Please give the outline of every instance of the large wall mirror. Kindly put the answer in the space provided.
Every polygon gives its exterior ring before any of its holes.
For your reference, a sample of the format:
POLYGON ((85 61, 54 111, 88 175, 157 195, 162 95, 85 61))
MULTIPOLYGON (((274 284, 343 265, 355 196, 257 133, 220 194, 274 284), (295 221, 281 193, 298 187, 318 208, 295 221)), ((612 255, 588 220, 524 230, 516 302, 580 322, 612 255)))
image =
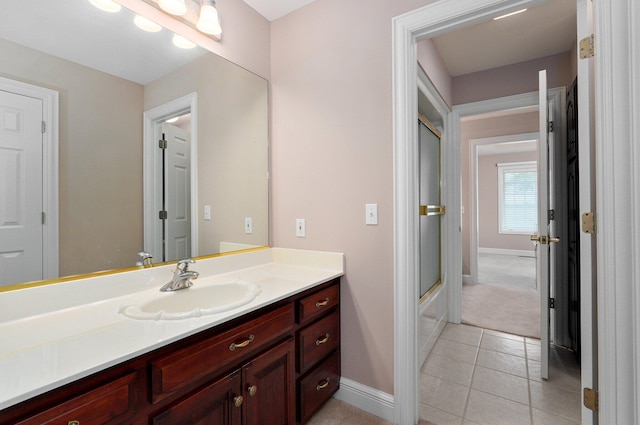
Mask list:
MULTIPOLYGON (((138 251, 149 250, 156 262, 176 260, 183 256, 202 256, 252 247, 268 245, 268 84, 266 80, 200 47, 181 49, 172 44, 172 33, 166 29, 156 33, 144 32, 134 25, 134 13, 124 8, 115 14, 101 11, 85 0, 8 0, 3 3, 0 21, 0 78, 56 91, 59 97, 58 128, 58 275, 42 278, 60 277, 134 267, 138 251), (162 155, 149 148, 164 137, 194 142, 176 155, 185 157, 179 161, 163 160, 172 170, 160 171, 162 155), (166 247, 171 231, 162 223, 160 210, 179 209, 172 217, 188 222, 170 248, 166 247), (168 123, 169 118, 182 117, 178 122, 168 123)), ((17 191, 7 187, 8 177, 0 172, 1 202, 11 202, 10 194, 17 191)), ((0 260, 0 286, 35 280, 29 277, 10 282, 0 260)), ((0 104, 0 109, 11 110, 11 105, 0 104)), ((20 266, 29 270, 31 259, 20 266)))

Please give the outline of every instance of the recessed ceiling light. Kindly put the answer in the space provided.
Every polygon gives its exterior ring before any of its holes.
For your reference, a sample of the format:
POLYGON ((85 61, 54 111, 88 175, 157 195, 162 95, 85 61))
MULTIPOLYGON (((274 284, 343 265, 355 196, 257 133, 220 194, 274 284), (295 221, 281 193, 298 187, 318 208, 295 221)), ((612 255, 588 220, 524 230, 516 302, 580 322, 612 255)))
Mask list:
POLYGON ((96 7, 104 11, 113 13, 117 12, 121 10, 121 5, 111 0, 89 0, 90 3, 96 7))
POLYGON ((524 9, 523 9, 513 12, 503 15, 493 18, 493 20, 497 20, 511 16, 524 12, 528 9, 526 8, 524 9))

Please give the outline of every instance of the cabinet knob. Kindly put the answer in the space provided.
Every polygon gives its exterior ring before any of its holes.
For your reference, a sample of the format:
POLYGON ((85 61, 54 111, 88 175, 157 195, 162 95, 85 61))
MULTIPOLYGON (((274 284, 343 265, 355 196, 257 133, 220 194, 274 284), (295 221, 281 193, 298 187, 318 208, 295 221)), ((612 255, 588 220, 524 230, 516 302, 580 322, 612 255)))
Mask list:
POLYGON ((80 421, 76 420, 70 420, 72 421, 68 421, 68 425, 80 425, 80 421))
POLYGON ((257 392, 257 386, 253 385, 251 386, 249 386, 248 389, 249 396, 254 397, 257 392))
POLYGON ((239 396, 234 397, 233 402, 234 402, 234 406, 240 408, 243 403, 244 399, 243 396, 239 395, 239 396))

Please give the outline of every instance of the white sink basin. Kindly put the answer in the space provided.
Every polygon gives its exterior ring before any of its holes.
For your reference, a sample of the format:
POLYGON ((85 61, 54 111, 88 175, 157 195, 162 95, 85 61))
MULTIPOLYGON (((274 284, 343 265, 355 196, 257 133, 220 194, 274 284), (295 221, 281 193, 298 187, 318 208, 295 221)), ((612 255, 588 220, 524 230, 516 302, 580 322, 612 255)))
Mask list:
POLYGON ((144 320, 177 320, 223 312, 237 308, 252 302, 262 291, 258 284, 241 281, 203 285, 196 281, 193 287, 173 292, 159 292, 149 301, 136 305, 127 305, 120 308, 119 312, 129 318, 144 320))

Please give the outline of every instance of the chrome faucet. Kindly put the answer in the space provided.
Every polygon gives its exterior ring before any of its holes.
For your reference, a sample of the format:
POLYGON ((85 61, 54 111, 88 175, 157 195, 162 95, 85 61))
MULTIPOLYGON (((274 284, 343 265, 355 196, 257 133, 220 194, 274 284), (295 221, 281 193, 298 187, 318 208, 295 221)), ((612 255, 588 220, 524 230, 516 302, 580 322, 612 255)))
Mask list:
POLYGON ((141 267, 147 268, 152 267, 152 263, 153 257, 150 253, 144 251, 140 251, 137 255, 140 257, 140 261, 136 262, 136 266, 141 267))
POLYGON ((173 279, 169 282, 161 287, 159 291, 166 292, 170 292, 190 288, 193 284, 192 279, 197 279, 199 275, 197 271, 188 270, 189 264, 193 264, 196 262, 192 259, 185 259, 178 262, 174 271, 173 279))

